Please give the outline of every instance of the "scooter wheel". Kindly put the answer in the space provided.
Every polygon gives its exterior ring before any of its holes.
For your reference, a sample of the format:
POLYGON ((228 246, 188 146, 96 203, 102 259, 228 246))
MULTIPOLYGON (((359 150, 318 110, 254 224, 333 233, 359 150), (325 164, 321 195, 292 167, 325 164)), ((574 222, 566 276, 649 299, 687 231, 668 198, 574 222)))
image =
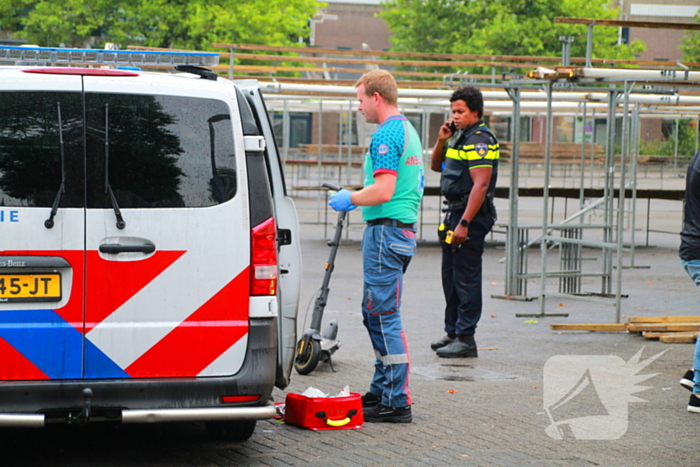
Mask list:
POLYGON ((320 342, 314 339, 309 339, 307 344, 304 346, 304 340, 299 340, 297 347, 297 354, 294 365, 297 372, 302 375, 306 375, 312 372, 319 363, 322 351, 320 342))

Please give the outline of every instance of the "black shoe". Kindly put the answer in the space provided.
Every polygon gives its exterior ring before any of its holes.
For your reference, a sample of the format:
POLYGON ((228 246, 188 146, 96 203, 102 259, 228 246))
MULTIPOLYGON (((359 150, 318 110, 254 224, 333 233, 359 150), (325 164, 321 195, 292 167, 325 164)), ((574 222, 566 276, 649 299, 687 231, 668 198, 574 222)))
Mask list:
POLYGON ((687 408, 688 412, 696 413, 700 413, 700 397, 694 394, 691 394, 687 408))
POLYGON ((411 406, 398 408, 388 407, 378 403, 375 407, 368 408, 363 411, 364 421, 375 423, 411 423, 412 419, 411 406))
POLYGON ((441 348, 446 346, 456 339, 455 338, 448 335, 445 335, 445 336, 430 345, 431 349, 435 351, 441 348))
POLYGON ((694 386, 694 370, 688 370, 680 380, 679 382, 684 388, 690 390, 688 391, 692 391, 694 386))
POLYGON ((454 340, 448 345, 437 350, 437 356, 444 358, 478 358, 478 352, 473 336, 466 336, 454 340), (470 341, 471 343, 464 342, 466 340, 470 341))
POLYGON ((369 408, 377 406, 381 401, 381 396, 376 395, 368 391, 365 395, 361 396, 362 403, 362 407, 365 408, 369 408))

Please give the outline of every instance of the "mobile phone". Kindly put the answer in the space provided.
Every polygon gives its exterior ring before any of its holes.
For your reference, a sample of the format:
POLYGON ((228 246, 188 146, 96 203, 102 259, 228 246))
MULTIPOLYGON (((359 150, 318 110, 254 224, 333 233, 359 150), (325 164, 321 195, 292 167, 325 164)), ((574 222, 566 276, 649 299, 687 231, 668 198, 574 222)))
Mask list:
POLYGON ((448 127, 452 133, 455 133, 457 129, 455 124, 454 121, 451 121, 448 126, 448 127))

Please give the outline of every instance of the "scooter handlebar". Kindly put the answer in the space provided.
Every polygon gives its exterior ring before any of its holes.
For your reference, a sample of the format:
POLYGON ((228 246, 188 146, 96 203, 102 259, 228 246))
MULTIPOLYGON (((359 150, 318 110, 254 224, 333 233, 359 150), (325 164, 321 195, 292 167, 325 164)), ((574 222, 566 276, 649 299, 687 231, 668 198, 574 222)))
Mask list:
POLYGON ((324 182, 323 181, 322 186, 327 188, 330 190, 335 191, 339 191, 343 189, 343 187, 339 185, 334 184, 329 182, 324 182))

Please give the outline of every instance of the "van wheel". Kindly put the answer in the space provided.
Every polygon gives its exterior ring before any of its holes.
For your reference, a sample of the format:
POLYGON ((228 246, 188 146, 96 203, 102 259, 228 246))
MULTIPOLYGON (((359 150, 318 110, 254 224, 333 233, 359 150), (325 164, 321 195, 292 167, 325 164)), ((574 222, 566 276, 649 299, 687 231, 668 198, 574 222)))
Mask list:
POLYGON ((299 341, 297 348, 297 357, 296 355, 294 366, 297 372, 302 375, 306 375, 312 372, 319 363, 322 351, 320 342, 314 339, 309 339, 308 344, 304 346, 304 342, 303 339, 299 341), (298 350, 303 346, 303 352, 298 350))
POLYGON ((254 432, 256 425, 256 420, 246 420, 240 421, 225 420, 223 421, 213 421, 205 422, 206 431, 209 437, 213 439, 231 441, 245 441, 249 439, 254 432))

